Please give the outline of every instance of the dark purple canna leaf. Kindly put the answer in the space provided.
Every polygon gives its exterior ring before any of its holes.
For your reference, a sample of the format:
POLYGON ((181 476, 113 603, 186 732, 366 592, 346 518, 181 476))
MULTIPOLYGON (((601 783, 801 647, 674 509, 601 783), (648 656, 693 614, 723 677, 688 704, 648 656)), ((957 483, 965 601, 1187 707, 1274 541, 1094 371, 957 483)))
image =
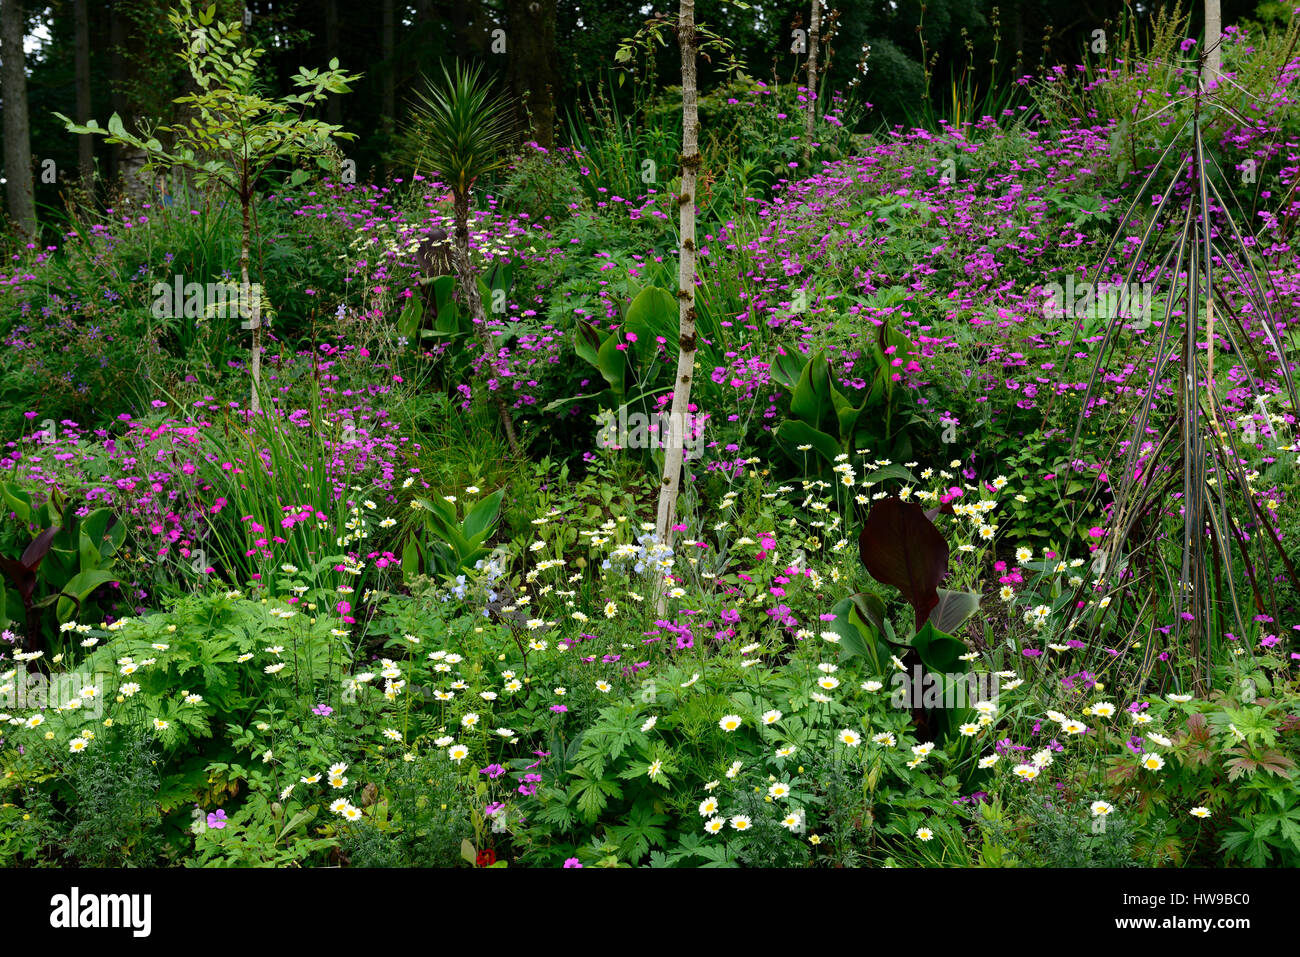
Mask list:
POLYGON ((915 609, 915 630, 919 631, 939 602, 938 586, 947 573, 949 549, 944 537, 918 504, 887 497, 876 502, 869 513, 859 539, 860 556, 869 574, 879 582, 895 587, 915 609))
POLYGON ((53 540, 60 530, 58 527, 52 527, 43 531, 27 546, 19 560, 23 566, 34 572, 38 569, 42 561, 50 550, 53 540))

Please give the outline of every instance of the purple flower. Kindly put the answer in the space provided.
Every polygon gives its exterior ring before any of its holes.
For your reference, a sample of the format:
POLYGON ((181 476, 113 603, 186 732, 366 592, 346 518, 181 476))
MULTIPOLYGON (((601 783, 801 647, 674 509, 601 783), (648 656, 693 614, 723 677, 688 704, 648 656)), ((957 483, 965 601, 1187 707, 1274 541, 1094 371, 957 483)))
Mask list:
POLYGON ((223 829, 226 825, 226 813, 223 809, 219 809, 214 813, 207 814, 207 824, 210 829, 223 829))
POLYGON ((480 774, 487 774, 490 779, 494 779, 505 773, 505 769, 502 765, 493 763, 487 766, 479 771, 480 774))
POLYGON ((583 866, 577 857, 567 858, 563 866, 564 869, 573 868, 582 868, 583 866))
POLYGON ((333 708, 325 704, 320 704, 312 709, 313 713, 319 716, 328 717, 333 713, 333 708))
POLYGON ((559 704, 550 706, 550 710, 557 713, 564 713, 568 711, 567 706, 559 704))

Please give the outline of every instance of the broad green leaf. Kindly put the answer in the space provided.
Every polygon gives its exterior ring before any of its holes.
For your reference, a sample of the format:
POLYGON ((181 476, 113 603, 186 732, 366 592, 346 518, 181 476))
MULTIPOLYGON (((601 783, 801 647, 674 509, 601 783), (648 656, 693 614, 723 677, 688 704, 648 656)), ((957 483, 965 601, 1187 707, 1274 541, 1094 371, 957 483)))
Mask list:
POLYGON ((470 543, 477 545, 489 533, 497 518, 500 505, 506 489, 502 488, 481 500, 470 509, 465 518, 463 525, 463 534, 470 543))

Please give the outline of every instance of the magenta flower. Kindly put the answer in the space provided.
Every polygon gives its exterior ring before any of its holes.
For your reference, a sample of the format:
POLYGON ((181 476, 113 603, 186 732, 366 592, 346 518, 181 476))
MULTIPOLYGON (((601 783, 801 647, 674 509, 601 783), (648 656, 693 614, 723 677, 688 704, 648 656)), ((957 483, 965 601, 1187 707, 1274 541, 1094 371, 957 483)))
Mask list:
POLYGON ((226 813, 223 809, 219 809, 214 813, 207 814, 207 824, 210 829, 223 829, 226 825, 226 813))

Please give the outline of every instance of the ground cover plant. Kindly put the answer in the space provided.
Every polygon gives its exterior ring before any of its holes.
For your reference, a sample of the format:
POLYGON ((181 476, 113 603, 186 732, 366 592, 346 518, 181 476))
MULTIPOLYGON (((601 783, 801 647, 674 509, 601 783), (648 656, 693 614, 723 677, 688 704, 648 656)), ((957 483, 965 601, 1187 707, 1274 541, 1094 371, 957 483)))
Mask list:
POLYGON ((67 137, 105 131, 177 178, 162 188, 89 191, 62 213, 41 210, 36 238, 15 217, 0 282, 0 861, 19 866, 672 867, 1293 867, 1300 863, 1300 564, 1295 370, 1300 281, 1292 231, 1300 217, 1300 18, 1264 16, 1225 26, 1213 60, 1184 8, 1107 24, 1087 60, 1017 73, 997 97, 954 82, 949 116, 930 101, 911 125, 885 121, 855 88, 834 89, 837 17, 821 9, 793 70, 770 75, 737 57, 737 37, 684 3, 636 23, 605 51, 602 74, 540 140, 521 98, 466 61, 428 72, 376 175, 359 178, 341 113, 357 65, 264 72, 239 20, 178 4, 170 42, 186 67, 169 126, 62 116, 67 137), (240 286, 275 308, 250 323, 240 286))

